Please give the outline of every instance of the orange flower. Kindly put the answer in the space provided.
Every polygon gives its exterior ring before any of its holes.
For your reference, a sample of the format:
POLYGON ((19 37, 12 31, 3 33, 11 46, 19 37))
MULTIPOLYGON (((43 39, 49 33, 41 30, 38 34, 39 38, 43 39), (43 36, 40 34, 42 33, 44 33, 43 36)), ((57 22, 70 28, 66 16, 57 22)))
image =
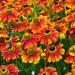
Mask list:
POLYGON ((42 69, 41 69, 39 73, 37 74, 40 75, 58 75, 56 69, 53 67, 46 67, 42 69))
POLYGON ((75 61, 75 45, 73 45, 69 48, 68 52, 67 57, 65 60, 66 63, 74 63, 75 61))
POLYGON ((33 33, 38 33, 42 28, 46 26, 47 21, 45 16, 40 15, 40 16, 35 17, 33 18, 31 23, 30 24, 30 29, 31 29, 33 33))
POLYGON ((53 3, 52 6, 52 11, 56 13, 58 13, 64 10, 64 4, 63 3, 59 3, 55 5, 55 3, 53 3))
POLYGON ((16 44, 16 43, 13 42, 11 43, 8 42, 5 47, 4 46, 1 50, 3 58, 8 62, 12 59, 16 59, 19 58, 19 49, 16 44))
POLYGON ((28 15, 33 12, 33 10, 32 6, 24 5, 23 7, 22 5, 21 14, 24 15, 28 15))
POLYGON ((25 49, 31 47, 29 46, 37 45, 38 40, 38 36, 30 33, 29 32, 25 32, 23 38, 21 40, 22 45, 24 48, 25 49))
POLYGON ((37 3, 39 6, 47 6, 48 4, 48 0, 38 0, 37 3))
POLYGON ((19 15, 18 9, 17 11, 13 4, 9 3, 5 6, 5 7, 2 14, 1 15, 1 16, 4 22, 5 21, 6 22, 11 21, 15 21, 15 19, 19 17, 20 13, 19 15))
POLYGON ((61 44, 57 44, 59 45, 53 46, 55 45, 49 46, 45 49, 46 57, 47 61, 50 62, 56 62, 60 60, 61 58, 62 60, 62 56, 65 52, 64 48, 61 47, 64 45, 61 44))
POLYGON ((28 26, 28 21, 26 20, 22 20, 24 21, 19 22, 21 21, 14 22, 12 26, 12 31, 16 32, 16 31, 20 32, 25 30, 28 26))
POLYGON ((53 25, 54 23, 54 28, 58 31, 59 31, 60 34, 64 33, 62 34, 66 33, 66 32, 68 29, 67 25, 66 27, 67 21, 66 23, 65 19, 62 19, 62 20, 54 22, 53 25))
POLYGON ((41 45, 42 44, 47 44, 45 45, 51 44, 57 41, 59 34, 58 30, 57 32, 56 29, 52 28, 45 28, 47 27, 43 28, 44 29, 40 30, 39 36, 41 45))
POLYGON ((18 68, 13 64, 9 64, 8 66, 5 65, 1 65, 0 68, 0 75, 18 75, 18 68))
POLYGON ((26 63, 29 62, 27 63, 32 63, 36 64, 39 63, 40 58, 41 54, 41 50, 42 52, 41 48, 38 48, 34 46, 33 47, 29 47, 29 48, 23 50, 21 57, 22 61, 26 63))

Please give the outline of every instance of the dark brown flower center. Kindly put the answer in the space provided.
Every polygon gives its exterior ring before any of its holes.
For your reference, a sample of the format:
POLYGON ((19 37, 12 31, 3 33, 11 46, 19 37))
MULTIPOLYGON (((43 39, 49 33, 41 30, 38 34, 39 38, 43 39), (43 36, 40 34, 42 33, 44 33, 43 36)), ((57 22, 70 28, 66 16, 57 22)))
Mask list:
POLYGON ((50 47, 50 51, 54 51, 55 49, 54 45, 53 45, 50 47))
POLYGON ((48 28, 45 32, 45 33, 49 33, 50 31, 48 28))
POLYGON ((1 75, 8 75, 9 74, 9 70, 6 68, 2 68, 1 71, 1 75))
POLYGON ((3 73, 5 70, 6 69, 2 69, 3 73))

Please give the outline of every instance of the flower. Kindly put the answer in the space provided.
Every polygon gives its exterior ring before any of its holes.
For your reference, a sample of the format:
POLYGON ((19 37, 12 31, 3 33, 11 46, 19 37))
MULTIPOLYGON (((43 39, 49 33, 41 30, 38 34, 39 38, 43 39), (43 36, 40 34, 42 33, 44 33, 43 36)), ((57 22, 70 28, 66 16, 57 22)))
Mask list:
POLYGON ((56 62, 60 60, 61 58, 62 60, 62 56, 65 52, 64 48, 62 48, 63 44, 59 44, 55 46, 53 45, 48 46, 45 50, 46 58, 48 62, 56 62))
POLYGON ((22 5, 21 14, 24 15, 28 15, 33 12, 33 10, 32 6, 24 5, 23 7, 22 5))
POLYGON ((31 29, 33 33, 39 33, 39 32, 42 28, 46 26, 47 22, 46 16, 39 15, 41 16, 37 16, 33 18, 31 23, 30 24, 29 28, 31 29))
POLYGON ((36 64, 39 63, 40 58, 42 49, 34 46, 32 47, 27 48, 29 49, 24 49, 21 56, 22 62, 28 63, 32 63, 36 64))
POLYGON ((44 28, 40 30, 39 35, 38 35, 40 39, 40 43, 43 44, 47 44, 45 45, 51 44, 57 41, 59 34, 58 30, 57 32, 56 29, 52 28, 50 28, 44 27, 44 28))
POLYGON ((16 66, 13 64, 9 64, 8 66, 4 65, 1 65, 0 68, 0 75, 18 75, 18 70, 17 66, 16 66))
POLYGON ((5 47, 4 46, 1 50, 3 58, 8 62, 12 59, 16 59, 19 58, 19 49, 15 43, 14 42, 10 43, 8 42, 5 47))
POLYGON ((37 3, 39 6, 47 6, 48 4, 48 0, 38 0, 37 3))
POLYGON ((53 3, 52 6, 52 11, 56 13, 58 13, 64 10, 64 4, 63 3, 59 3, 57 4, 53 3))
POLYGON ((31 47, 29 46, 37 45, 38 40, 38 36, 30 33, 29 32, 25 32, 23 38, 21 40, 22 45, 24 48, 25 49, 31 47))
POLYGON ((67 55, 66 54, 67 58, 65 60, 66 63, 74 63, 75 61, 75 45, 72 45, 69 49, 67 55))
POLYGON ((28 21, 26 20, 21 21, 17 19, 17 20, 12 23, 12 31, 15 32, 17 31, 20 32, 24 31, 28 26, 28 21))
POLYGON ((39 73, 37 74, 40 75, 58 75, 56 69, 53 67, 46 67, 42 69, 41 69, 39 73))

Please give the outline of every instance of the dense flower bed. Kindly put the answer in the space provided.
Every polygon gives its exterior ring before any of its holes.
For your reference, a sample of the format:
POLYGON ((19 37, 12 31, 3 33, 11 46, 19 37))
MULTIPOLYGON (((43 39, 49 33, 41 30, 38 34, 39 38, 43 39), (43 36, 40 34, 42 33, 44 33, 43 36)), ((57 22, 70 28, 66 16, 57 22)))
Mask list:
POLYGON ((0 75, 75 75, 75 1, 73 0, 0 0, 0 75))

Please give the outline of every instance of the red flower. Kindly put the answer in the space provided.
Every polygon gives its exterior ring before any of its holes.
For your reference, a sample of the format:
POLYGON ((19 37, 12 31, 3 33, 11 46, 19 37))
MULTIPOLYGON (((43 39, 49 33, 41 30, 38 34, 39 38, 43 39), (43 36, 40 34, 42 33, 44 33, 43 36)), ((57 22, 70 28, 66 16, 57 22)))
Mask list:
POLYGON ((55 68, 53 67, 46 67, 42 69, 41 69, 39 73, 37 74, 40 75, 58 75, 55 68))
POLYGON ((13 64, 9 64, 8 66, 5 65, 1 65, 0 68, 0 75, 18 75, 18 68, 13 64))
POLYGON ((12 59, 16 59, 19 58, 19 49, 16 44, 15 42, 11 42, 11 44, 9 40, 5 47, 4 46, 1 50, 3 58, 8 62, 12 59))
POLYGON ((31 34, 27 32, 26 31, 22 39, 21 40, 22 45, 24 48, 25 49, 31 47, 29 46, 37 45, 38 38, 37 35, 31 34))
POLYGON ((48 46, 45 50, 46 58, 48 61, 49 62, 56 62, 60 60, 61 58, 62 60, 62 56, 65 52, 64 48, 61 47, 64 45, 61 44, 59 44, 55 46, 51 45, 53 46, 48 46))
POLYGON ((28 26, 28 21, 26 20, 21 21, 23 22, 17 21, 19 22, 14 22, 12 26, 12 31, 16 32, 16 31, 20 32, 25 30, 28 26))
POLYGON ((56 6, 55 3, 53 3, 52 6, 52 11, 56 13, 58 13, 64 10, 64 4, 62 3, 58 3, 56 6))
POLYGON ((56 29, 52 28, 46 28, 46 27, 42 29, 39 34, 40 42, 42 44, 47 44, 45 45, 51 44, 57 41, 59 34, 58 30, 57 32, 56 29))

